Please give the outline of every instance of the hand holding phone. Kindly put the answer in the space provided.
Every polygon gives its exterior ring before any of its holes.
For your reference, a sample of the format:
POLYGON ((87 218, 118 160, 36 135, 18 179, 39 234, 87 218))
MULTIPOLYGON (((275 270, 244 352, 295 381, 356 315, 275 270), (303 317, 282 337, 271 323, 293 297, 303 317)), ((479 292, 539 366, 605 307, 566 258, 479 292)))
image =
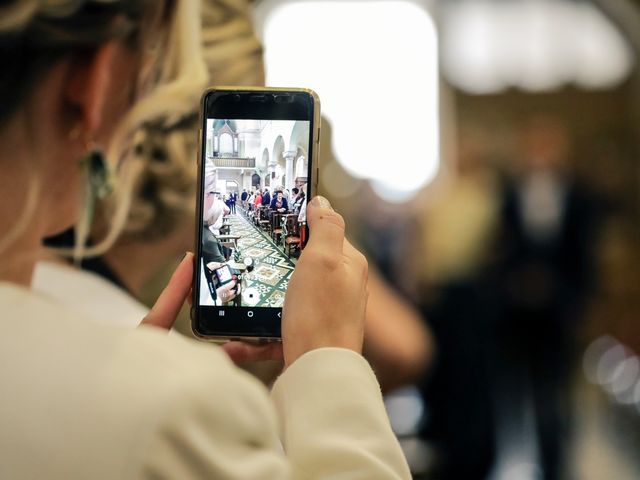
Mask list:
POLYGON ((140 323, 141 326, 151 326, 163 329, 170 330, 186 300, 192 287, 192 282, 194 266, 194 255, 188 251, 174 272, 165 288, 146 317, 140 323))
POLYGON ((264 345, 257 345, 240 342, 230 342, 222 346, 235 363, 281 359, 284 353, 285 366, 291 365, 297 358, 310 351, 324 347, 347 348, 361 354, 364 334, 365 311, 367 302, 367 260, 344 237, 344 223, 342 217, 332 210, 326 199, 318 197, 308 206, 311 239, 300 260, 289 285, 289 292, 285 301, 282 329, 283 344, 272 343, 264 345))
POLYGON ((306 352, 323 347, 334 347, 350 349, 358 353, 362 352, 365 313, 368 295, 367 287, 368 267, 366 258, 350 244, 344 235, 344 219, 332 209, 328 201, 320 196, 308 204, 307 215, 310 231, 310 239, 290 282, 284 307, 282 331, 285 365, 289 365, 306 352))

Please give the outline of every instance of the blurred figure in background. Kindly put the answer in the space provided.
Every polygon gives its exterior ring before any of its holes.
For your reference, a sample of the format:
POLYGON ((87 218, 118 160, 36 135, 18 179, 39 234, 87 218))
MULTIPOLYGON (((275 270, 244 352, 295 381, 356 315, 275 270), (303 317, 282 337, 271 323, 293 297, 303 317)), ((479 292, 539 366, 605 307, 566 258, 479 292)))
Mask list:
POLYGON ((568 164, 570 153, 570 138, 565 126, 553 118, 540 116, 530 120, 521 131, 519 140, 520 154, 515 175, 505 181, 500 222, 497 265, 497 304, 500 309, 496 326, 498 387, 497 391, 498 445, 499 454, 508 462, 509 453, 520 447, 530 452, 532 463, 536 463, 536 452, 544 480, 562 479, 570 416, 569 393, 575 356, 574 345, 579 323, 592 280, 592 250, 596 212, 587 192, 572 176, 568 164))
POLYGON ((258 210, 256 209, 262 205, 262 195, 259 189, 255 191, 254 198, 254 209, 258 210))
POLYGON ((243 209, 246 209, 247 207, 247 203, 248 194, 245 188, 243 191, 240 197, 241 204, 243 209))
POLYGON ((485 479, 494 463, 494 416, 491 389, 491 360, 494 347, 491 310, 487 304, 487 287, 484 276, 498 217, 498 184, 495 168, 488 161, 491 136, 476 124, 465 124, 459 128, 454 169, 441 194, 425 205, 418 242, 414 248, 418 253, 414 259, 422 286, 420 290, 423 311, 433 331, 438 355, 428 378, 423 382, 422 392, 430 416, 420 435, 436 449, 439 455, 437 479, 485 479))
POLYGON ((229 205, 231 215, 236 213, 237 193, 233 190, 229 195, 229 205))
POLYGON ((292 208, 292 212, 296 214, 298 214, 300 210, 301 205, 304 201, 304 192, 300 192, 300 190, 296 187, 295 186, 292 190, 292 197, 293 195, 292 201, 293 203, 292 208))
POLYGON ((269 206, 271 203, 271 196, 270 192, 268 188, 265 188, 262 197, 262 205, 264 205, 269 206))

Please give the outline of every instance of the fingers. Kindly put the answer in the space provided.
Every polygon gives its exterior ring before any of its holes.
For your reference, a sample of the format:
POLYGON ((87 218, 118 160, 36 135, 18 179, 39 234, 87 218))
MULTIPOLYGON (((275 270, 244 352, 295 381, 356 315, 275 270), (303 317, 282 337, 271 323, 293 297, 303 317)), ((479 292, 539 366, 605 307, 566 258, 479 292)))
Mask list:
POLYGON ((210 262, 206 264, 206 266, 207 268, 212 271, 217 269, 223 266, 224 265, 223 263, 215 262, 210 262))
POLYGON ((193 277, 193 271, 194 257, 192 252, 187 253, 174 272, 171 278, 148 315, 143 319, 140 325, 151 325, 162 328, 167 329, 171 328, 190 291, 193 277))
POLYGON ((316 196, 309 204, 307 208, 307 220, 309 225, 310 233, 308 247, 325 249, 330 252, 341 252, 344 240, 345 224, 342 216, 333 210, 328 200, 320 196, 316 196))
POLYGON ((234 280, 232 280, 228 283, 226 283, 222 286, 216 290, 216 292, 220 298, 220 296, 225 297, 228 299, 232 293, 236 293, 232 290, 236 285, 237 282, 234 280))
POLYGON ((256 345, 237 341, 230 341, 221 346, 234 363, 239 365, 244 363, 265 361, 274 360, 283 360, 283 355, 282 344, 274 342, 260 345, 256 345))
POLYGON ((237 282, 235 281, 237 280, 231 280, 230 282, 218 288, 217 291, 219 293, 225 293, 231 291, 235 286, 237 282))
POLYGON ((229 301, 235 298, 237 292, 233 290, 236 285, 236 280, 233 280, 228 283, 218 288, 216 291, 218 298, 224 303, 229 301))

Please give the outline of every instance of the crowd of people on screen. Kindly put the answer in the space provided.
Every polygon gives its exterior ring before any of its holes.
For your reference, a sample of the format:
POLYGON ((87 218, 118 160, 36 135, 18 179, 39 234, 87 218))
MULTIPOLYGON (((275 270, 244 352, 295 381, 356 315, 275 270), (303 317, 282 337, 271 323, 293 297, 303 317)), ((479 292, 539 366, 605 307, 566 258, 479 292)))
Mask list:
MULTIPOLYGON (((241 207, 252 217, 259 207, 268 206, 270 211, 281 213, 295 214, 299 215, 299 222, 306 222, 306 195, 303 188, 294 187, 290 190, 283 187, 277 187, 272 190, 265 188, 244 189, 239 197, 241 207)), ((232 214, 236 214, 236 205, 238 202, 238 194, 235 192, 230 192, 224 196, 224 201, 232 214)))

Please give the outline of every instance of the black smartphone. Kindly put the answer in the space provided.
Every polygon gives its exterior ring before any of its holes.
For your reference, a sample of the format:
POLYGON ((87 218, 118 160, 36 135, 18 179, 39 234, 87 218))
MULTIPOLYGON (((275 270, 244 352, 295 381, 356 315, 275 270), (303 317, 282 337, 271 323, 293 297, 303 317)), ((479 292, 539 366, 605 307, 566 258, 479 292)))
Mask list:
POLYGON ((201 126, 199 143, 196 242, 196 265, 194 271, 193 296, 191 315, 193 333, 200 338, 214 340, 238 339, 255 340, 280 340, 282 308, 289 281, 308 237, 306 222, 306 201, 315 195, 318 175, 317 160, 320 132, 320 105, 318 97, 313 91, 305 89, 221 87, 208 89, 202 97, 200 113, 201 126), (231 289, 229 283, 236 280, 231 289))

